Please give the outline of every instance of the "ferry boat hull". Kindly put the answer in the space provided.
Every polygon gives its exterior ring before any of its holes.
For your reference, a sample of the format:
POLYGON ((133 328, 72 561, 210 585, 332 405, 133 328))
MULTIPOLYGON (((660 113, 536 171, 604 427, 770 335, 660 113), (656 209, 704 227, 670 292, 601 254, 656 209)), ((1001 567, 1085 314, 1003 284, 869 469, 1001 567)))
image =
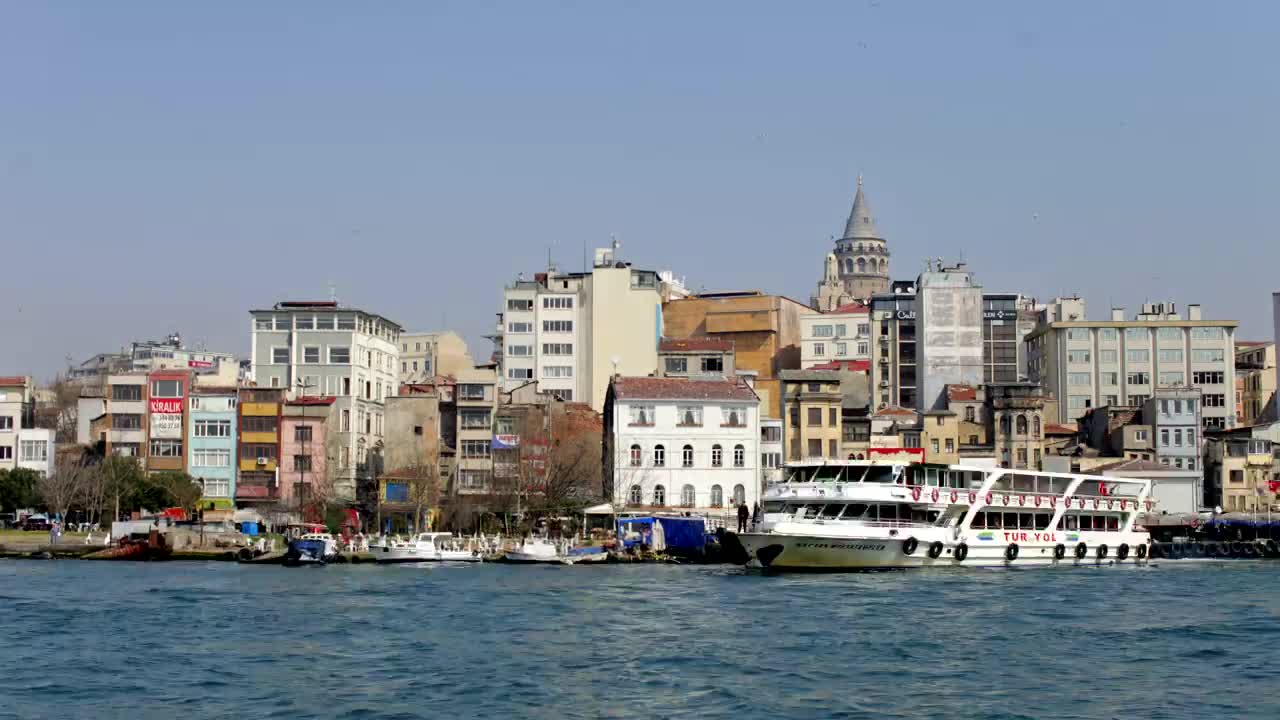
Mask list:
POLYGON ((387 547, 374 554, 374 561, 379 564, 393 564, 435 562, 480 562, 484 559, 478 551, 458 550, 426 550, 408 547, 387 547))
POLYGON ((905 553, 906 540, 895 538, 801 535, 770 533, 726 533, 726 545, 737 543, 741 548, 737 558, 750 567, 771 570, 851 571, 866 570, 889 570, 934 567, 1029 567, 1139 565, 1148 562, 1146 537, 1136 532, 1132 538, 1121 538, 1125 557, 1120 559, 1120 546, 1111 547, 1078 539, 1074 542, 1013 543, 1017 548, 1014 559, 1008 557, 1010 544, 977 539, 967 542, 945 542, 937 558, 930 557, 930 543, 917 539, 914 552, 905 553), (1080 542, 1086 542, 1083 557, 1076 557, 1080 542), (957 550, 962 546, 962 559, 957 559, 957 550))

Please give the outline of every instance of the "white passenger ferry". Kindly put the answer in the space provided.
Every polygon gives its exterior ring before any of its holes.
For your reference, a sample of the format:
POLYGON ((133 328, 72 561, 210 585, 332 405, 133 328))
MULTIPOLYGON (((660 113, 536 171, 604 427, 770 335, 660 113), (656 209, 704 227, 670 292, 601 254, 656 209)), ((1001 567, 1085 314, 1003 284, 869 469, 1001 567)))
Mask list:
POLYGON ((788 464, 784 481, 766 488, 762 520, 752 532, 726 534, 726 551, 733 553, 739 543, 738 559, 756 567, 780 570, 847 570, 961 566, 966 567, 1137 564, 1147 561, 1150 535, 1134 522, 1140 513, 1151 510, 1150 481, 1144 480, 957 465, 892 465, 863 462, 821 462, 788 464))

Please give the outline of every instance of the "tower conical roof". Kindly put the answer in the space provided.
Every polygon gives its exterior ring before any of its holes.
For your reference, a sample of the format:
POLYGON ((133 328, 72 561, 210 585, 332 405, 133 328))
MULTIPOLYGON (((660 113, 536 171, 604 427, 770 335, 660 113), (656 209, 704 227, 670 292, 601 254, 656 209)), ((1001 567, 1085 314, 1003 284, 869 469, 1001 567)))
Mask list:
POLYGON ((850 215, 842 239, 881 239, 876 228, 873 215, 864 195, 862 177, 859 175, 857 189, 850 215))

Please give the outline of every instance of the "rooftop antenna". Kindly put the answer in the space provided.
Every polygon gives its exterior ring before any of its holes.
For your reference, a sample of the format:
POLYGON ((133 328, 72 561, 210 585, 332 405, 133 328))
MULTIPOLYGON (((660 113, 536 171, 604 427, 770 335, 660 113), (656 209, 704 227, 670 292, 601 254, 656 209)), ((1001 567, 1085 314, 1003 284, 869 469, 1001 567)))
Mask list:
POLYGON ((331 281, 328 286, 329 294, 331 302, 337 303, 336 285, 331 281))

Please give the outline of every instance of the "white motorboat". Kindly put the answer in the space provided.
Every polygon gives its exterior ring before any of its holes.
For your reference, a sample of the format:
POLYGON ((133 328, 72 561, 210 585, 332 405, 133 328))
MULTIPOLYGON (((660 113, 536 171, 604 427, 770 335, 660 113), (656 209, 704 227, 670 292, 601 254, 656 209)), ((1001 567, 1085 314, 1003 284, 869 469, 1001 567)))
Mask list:
POLYGON ((763 520, 753 533, 726 533, 726 550, 751 566, 780 570, 859 570, 947 566, 980 567, 1137 564, 1147 561, 1151 535, 1135 522, 1142 511, 1151 511, 1150 481, 1144 480, 970 466, 880 465, 864 462, 789 463, 786 479, 766 489, 763 520))
POLYGON ((387 540, 383 545, 371 548, 375 561, 379 563, 450 562, 481 562, 483 557, 479 549, 447 532, 418 533, 408 541, 387 540))
POLYGON ((516 549, 508 551, 504 556, 504 561, 516 563, 563 563, 565 557, 560 547, 544 538, 538 537, 529 537, 516 549))

